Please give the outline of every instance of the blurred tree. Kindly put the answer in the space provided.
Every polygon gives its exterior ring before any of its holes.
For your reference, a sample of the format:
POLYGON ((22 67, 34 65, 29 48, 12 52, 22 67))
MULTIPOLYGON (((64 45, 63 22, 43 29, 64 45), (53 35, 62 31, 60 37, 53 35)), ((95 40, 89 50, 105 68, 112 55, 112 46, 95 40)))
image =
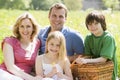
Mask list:
POLYGON ((0 0, 0 8, 3 8, 5 4, 6 0, 0 0))
POLYGON ((38 10, 48 10, 53 3, 57 2, 61 2, 61 0, 32 0, 30 4, 31 9, 38 10))
POLYGON ((66 5, 69 10, 80 10, 82 7, 82 0, 74 0, 76 1, 72 0, 63 0, 64 4, 66 5))
POLYGON ((119 9, 119 0, 103 0, 104 5, 108 8, 111 8, 112 10, 117 9, 119 9))
POLYGON ((69 10, 80 10, 82 6, 82 0, 74 0, 76 1, 72 0, 0 0, 0 8, 11 9, 26 9, 27 11, 27 9, 42 10, 48 10, 51 6, 53 3, 60 2, 65 4, 69 10))
POLYGON ((25 9, 25 5, 22 0, 0 0, 0 8, 11 9, 25 9))

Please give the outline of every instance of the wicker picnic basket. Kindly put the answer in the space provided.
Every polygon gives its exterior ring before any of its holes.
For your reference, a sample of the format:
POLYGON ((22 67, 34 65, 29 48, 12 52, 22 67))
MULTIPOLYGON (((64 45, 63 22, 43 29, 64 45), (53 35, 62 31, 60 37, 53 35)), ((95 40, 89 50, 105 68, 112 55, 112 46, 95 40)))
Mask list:
POLYGON ((71 67, 72 72, 74 79, 75 80, 112 80, 113 66, 114 68, 113 62, 112 61, 108 61, 104 63, 90 63, 81 65, 77 64, 72 64, 71 67))

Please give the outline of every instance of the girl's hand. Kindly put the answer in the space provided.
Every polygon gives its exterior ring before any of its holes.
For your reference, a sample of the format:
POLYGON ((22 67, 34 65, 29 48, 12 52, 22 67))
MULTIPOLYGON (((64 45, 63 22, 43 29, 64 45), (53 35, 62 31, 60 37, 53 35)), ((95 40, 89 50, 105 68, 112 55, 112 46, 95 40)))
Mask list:
POLYGON ((57 70, 56 66, 53 66, 52 71, 51 71, 54 75, 57 74, 57 70))
POLYGON ((46 77, 50 78, 57 74, 57 70, 56 66, 53 66, 52 71, 46 75, 43 76, 46 77))
POLYGON ((59 78, 63 78, 63 73, 59 72, 57 72, 57 77, 59 78))

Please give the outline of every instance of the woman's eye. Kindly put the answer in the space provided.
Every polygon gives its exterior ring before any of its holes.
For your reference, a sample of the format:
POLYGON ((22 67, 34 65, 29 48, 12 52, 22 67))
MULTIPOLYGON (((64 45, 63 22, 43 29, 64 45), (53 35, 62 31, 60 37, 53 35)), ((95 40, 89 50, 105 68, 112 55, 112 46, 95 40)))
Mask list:
POLYGON ((23 28, 25 26, 21 25, 20 28, 23 28))

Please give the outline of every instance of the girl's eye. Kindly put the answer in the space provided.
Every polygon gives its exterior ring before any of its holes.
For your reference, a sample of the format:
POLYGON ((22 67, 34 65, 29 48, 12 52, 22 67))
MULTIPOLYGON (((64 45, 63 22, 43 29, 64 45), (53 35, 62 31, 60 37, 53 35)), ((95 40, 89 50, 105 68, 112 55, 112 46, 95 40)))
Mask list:
POLYGON ((63 18, 63 16, 59 16, 59 18, 63 18))
POLYGON ((58 45, 60 44, 56 45, 58 47, 61 45, 58 45))
POLYGON ((32 26, 28 25, 27 24, 27 28, 30 28, 32 26))

